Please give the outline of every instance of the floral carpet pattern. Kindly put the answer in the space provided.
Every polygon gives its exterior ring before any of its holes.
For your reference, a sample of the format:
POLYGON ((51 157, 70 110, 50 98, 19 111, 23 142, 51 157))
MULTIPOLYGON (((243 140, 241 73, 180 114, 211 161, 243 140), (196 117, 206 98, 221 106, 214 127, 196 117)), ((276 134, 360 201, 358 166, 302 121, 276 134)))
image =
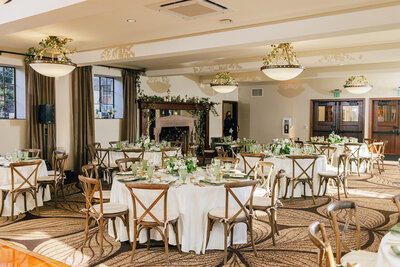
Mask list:
MULTIPOLYGON (((148 251, 144 245, 140 245, 136 252, 134 262, 130 263, 131 248, 128 242, 121 243, 116 241, 105 232, 104 252, 100 257, 99 244, 99 237, 96 226, 91 228, 88 241, 83 248, 82 244, 84 235, 85 220, 83 214, 79 212, 84 206, 84 198, 75 184, 70 184, 67 188, 67 201, 59 203, 58 207, 54 208, 54 202, 50 201, 40 208, 40 215, 35 210, 18 216, 17 220, 13 222, 7 217, 0 217, 0 238, 12 242, 35 252, 74 266, 166 266, 163 244, 155 241, 148 251)), ((334 235, 326 213, 326 206, 337 200, 336 189, 332 188, 325 197, 318 197, 314 205, 310 198, 305 199, 283 200, 283 206, 278 211, 278 220, 279 234, 276 245, 273 247, 269 226, 261 222, 255 222, 255 235, 258 257, 255 257, 249 241, 247 245, 236 245, 228 249, 228 266, 317 266, 317 251, 308 238, 308 225, 314 221, 319 221, 325 223, 331 244, 335 248, 334 235)), ((380 240, 397 221, 398 217, 397 210, 391 199, 393 195, 400 194, 400 172, 397 166, 387 166, 385 171, 380 175, 374 172, 374 177, 365 174, 350 176, 348 180, 349 190, 349 199, 357 202, 360 208, 359 213, 361 225, 361 239, 362 249, 377 252, 380 240)), ((223 251, 210 250, 201 256, 194 253, 178 253, 176 247, 169 246, 170 266, 223 266, 223 251)), ((351 238, 348 241, 350 247, 355 244, 351 238)), ((342 200, 346 199, 342 193, 342 200)))

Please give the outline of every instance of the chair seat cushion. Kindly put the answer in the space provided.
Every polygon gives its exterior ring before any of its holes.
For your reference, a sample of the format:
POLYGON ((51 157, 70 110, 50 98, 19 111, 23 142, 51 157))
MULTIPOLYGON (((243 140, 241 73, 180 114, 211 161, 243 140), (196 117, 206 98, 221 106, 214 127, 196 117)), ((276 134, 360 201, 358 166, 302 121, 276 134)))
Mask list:
POLYGON ((264 196, 254 196, 253 199, 253 208, 256 209, 261 209, 271 207, 271 198, 268 198, 264 196))
MULTIPOLYGON (((40 182, 47 182, 54 181, 55 176, 47 175, 49 176, 41 176, 37 178, 37 181, 40 182)), ((66 177, 62 177, 63 179, 66 177)), ((59 176, 55 177, 58 178, 58 177, 59 176)))
MULTIPOLYGON (((7 185, 4 185, 0 186, 0 190, 5 191, 11 191, 11 184, 7 185)), ((19 189, 27 189, 32 187, 27 183, 26 183, 19 189)), ((16 184, 14 184, 14 190, 20 186, 22 184, 20 183, 16 184)))
MULTIPOLYGON (((128 209, 127 205, 123 204, 115 203, 103 203, 103 214, 108 214, 121 213, 127 211, 128 209)), ((100 213, 100 204, 97 204, 92 206, 98 213, 100 213)))
MULTIPOLYGON (((164 223, 164 211, 162 210, 156 209, 152 209, 151 212, 159 221, 164 223)), ((170 222, 175 220, 178 219, 179 215, 178 213, 174 212, 168 212, 167 217, 167 222, 170 222)), ((148 213, 143 219, 144 222, 155 222, 155 221, 148 213)), ((138 218, 142 215, 138 216, 138 218)))
POLYGON ((348 262, 349 263, 353 264, 358 263, 360 267, 364 267, 375 266, 375 265, 377 254, 372 252, 361 250, 356 250, 348 253, 341 258, 341 262, 342 266, 346 266, 348 262))
MULTIPOLYGON (((55 172, 54 170, 49 170, 48 172, 48 176, 54 176, 54 172, 55 172)), ((56 170, 56 175, 59 175, 59 171, 57 171, 56 170)))
MULTIPOLYGON (((109 200, 111 195, 111 190, 102 190, 102 194, 103 200, 109 200)), ((97 191, 95 192, 93 197, 97 199, 100 199, 100 195, 99 191, 97 191)))
POLYGON ((329 170, 324 171, 319 172, 317 173, 321 176, 328 177, 333 177, 337 176, 337 171, 329 170))
MULTIPOLYGON (((209 216, 210 216, 223 219, 224 217, 225 219, 225 207, 220 207, 222 208, 215 208, 210 210, 209 212, 209 216)), ((228 211, 228 219, 232 218, 240 209, 241 208, 229 208, 228 211)), ((245 218, 245 214, 242 210, 241 213, 235 218, 238 219, 243 219, 245 218)))

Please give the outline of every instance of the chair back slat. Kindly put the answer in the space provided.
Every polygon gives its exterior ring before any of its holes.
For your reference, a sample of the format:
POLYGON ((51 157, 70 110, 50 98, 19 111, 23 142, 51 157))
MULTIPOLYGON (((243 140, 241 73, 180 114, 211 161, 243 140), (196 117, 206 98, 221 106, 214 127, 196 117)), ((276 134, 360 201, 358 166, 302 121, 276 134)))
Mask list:
POLYGON ((330 204, 327 208, 328 215, 331 220, 332 228, 334 229, 336 240, 336 262, 340 263, 342 247, 345 251, 349 252, 350 250, 347 246, 345 242, 346 237, 346 233, 348 229, 351 224, 355 225, 356 229, 356 248, 358 251, 361 247, 360 236, 360 224, 358 214, 358 206, 356 202, 350 201, 339 201, 330 204), (344 220, 346 221, 340 222, 338 219, 338 215, 344 215, 344 220), (341 228, 339 224, 343 224, 341 228))
POLYGON ((253 207, 253 197, 256 186, 259 182, 258 180, 253 180, 251 181, 247 181, 227 183, 224 186, 226 190, 225 211, 225 219, 228 220, 228 224, 232 222, 243 212, 248 219, 251 215, 252 217, 253 207), (240 200, 234 192, 233 189, 236 188, 242 188, 245 187, 251 187, 251 192, 249 198, 244 202, 240 201, 240 200), (238 211, 231 217, 229 217, 229 202, 230 196, 234 199, 234 203, 238 205, 239 207, 238 211), (249 206, 249 210, 247 210, 246 206, 249 206))
POLYGON ((94 148, 95 158, 97 160, 99 167, 104 168, 106 169, 110 167, 110 154, 108 149, 102 148, 94 148))
POLYGON ((315 152, 319 154, 324 154, 324 149, 325 147, 329 147, 331 144, 328 142, 313 142, 311 143, 313 147, 315 152))
POLYGON ((271 201, 271 206, 277 206, 278 203, 281 186, 282 180, 284 180, 286 178, 286 174, 285 170, 281 169, 275 176, 275 178, 272 186, 271 201))
POLYGON ((68 157, 68 154, 61 154, 56 156, 54 164, 54 178, 57 179, 62 179, 64 175, 65 163, 68 157))
POLYGON ((257 161, 261 161, 264 159, 265 155, 261 153, 260 154, 252 153, 242 153, 240 154, 243 160, 244 164, 244 172, 248 175, 250 176, 251 173, 255 171, 255 164, 252 166, 248 160, 248 158, 255 158, 259 160, 257 161), (247 168, 251 169, 247 172, 247 168))
POLYGON ((232 156, 238 158, 241 152, 242 154, 244 147, 244 145, 240 144, 233 144, 235 145, 230 145, 230 149, 232 153, 232 156))
POLYGON ((125 172, 131 170, 131 165, 133 164, 141 161, 141 158, 121 158, 123 159, 118 159, 114 162, 116 163, 118 167, 120 172, 125 172))
POLYGON ((133 215, 134 219, 138 224, 142 223, 147 215, 151 217, 157 225, 162 226, 167 222, 167 196, 169 188, 169 185, 153 184, 129 183, 125 185, 127 187, 132 197, 133 211, 133 215), (154 198, 150 205, 145 205, 138 195, 135 189, 143 190, 162 191, 159 195, 154 198), (152 211, 156 205, 163 197, 163 214, 161 219, 156 216, 152 211), (137 205, 138 203, 143 210, 143 212, 139 218, 138 213, 137 205))
POLYGON ((10 162, 11 174, 11 191, 17 191, 21 189, 26 184, 30 186, 28 187, 35 188, 37 187, 37 177, 38 169, 42 161, 38 159, 38 161, 31 162, 11 163, 10 162), (24 172, 25 168, 30 166, 33 167, 32 171, 27 175, 22 174, 21 172, 24 172), (16 186, 17 178, 20 182, 18 187, 14 187, 16 186))
POLYGON ((321 146, 320 149, 322 154, 326 155, 327 157, 327 163, 331 165, 333 161, 334 156, 337 150, 337 147, 331 146, 321 146))
POLYGON ((325 229, 324 224, 323 224, 319 222, 314 222, 309 226, 308 231, 308 233, 309 237, 312 242, 319 250, 319 267, 323 267, 323 260, 325 257, 325 266, 328 267, 336 267, 336 263, 335 262, 331 245, 329 243, 325 229), (318 238, 318 233, 322 233, 321 234, 322 239, 318 238))
POLYGON ((143 148, 125 148, 122 150, 125 158, 139 158, 143 160, 144 159, 144 155, 145 149, 143 148))
POLYGON ((89 163, 91 164, 89 164, 82 166, 82 172, 85 177, 100 179, 99 178, 97 167, 95 164, 89 163))
POLYGON ((224 157, 217 157, 218 160, 220 160, 220 164, 223 165, 226 163, 230 163, 234 169, 236 169, 238 164, 239 164, 240 160, 238 158, 224 157))
POLYGON ((318 157, 319 156, 311 155, 295 155, 297 156, 292 156, 292 177, 297 180, 300 179, 313 179, 314 173, 315 164, 318 157))
POLYGON ((262 181, 261 187, 267 190, 268 194, 270 189, 269 188, 271 176, 275 168, 275 164, 271 162, 262 161, 258 161, 255 166, 254 177, 254 179, 257 179, 258 175, 261 177, 262 181), (267 174, 265 177, 265 172, 264 168, 267 168, 267 174))
POLYGON ((349 158, 351 159, 355 159, 359 160, 360 158, 360 150, 363 144, 361 143, 345 143, 344 146, 344 150, 349 152, 349 158))
POLYGON ((162 166, 164 167, 165 162, 164 164, 165 159, 169 158, 170 157, 175 156, 179 150, 179 148, 175 147, 171 147, 169 148, 165 148, 161 149, 162 155, 162 166))
POLYGON ((79 178, 83 191, 86 201, 86 212, 90 212, 94 214, 98 219, 103 213, 103 199, 101 183, 98 179, 87 177, 81 175, 77 178, 79 178), (99 200, 98 202, 94 201, 94 195, 96 191, 99 191, 99 200), (94 203, 98 203, 99 201, 100 207, 100 212, 96 210, 93 206, 94 206, 94 203))

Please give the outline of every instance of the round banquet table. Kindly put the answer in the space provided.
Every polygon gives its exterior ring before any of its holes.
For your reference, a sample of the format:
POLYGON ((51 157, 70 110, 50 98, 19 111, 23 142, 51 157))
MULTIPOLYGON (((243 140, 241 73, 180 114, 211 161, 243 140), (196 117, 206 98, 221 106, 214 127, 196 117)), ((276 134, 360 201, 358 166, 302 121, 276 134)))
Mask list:
MULTIPOLYGON (((11 168, 2 166, 0 169, 0 185, 7 185, 11 184, 11 168)), ((48 185, 45 191, 44 200, 43 197, 43 191, 42 186, 39 190, 37 194, 37 200, 38 206, 43 206, 43 202, 51 199, 50 189, 48 185)), ((17 199, 14 208, 14 215, 18 215, 18 214, 26 212, 24 208, 24 202, 23 195, 20 195, 17 199)), ((4 208, 2 216, 11 216, 11 194, 9 193, 6 198, 4 202, 4 208)), ((43 160, 38 169, 37 177, 43 176, 47 176, 47 170, 46 165, 43 160)), ((35 208, 35 203, 33 198, 31 194, 27 194, 27 210, 31 210, 35 208)), ((22 175, 27 176, 31 173, 34 168, 33 166, 26 166, 27 167, 18 168, 22 175)), ((17 175, 16 175, 16 179, 15 183, 20 183, 24 180, 17 175)), ((1 207, 1 201, 0 203, 0 209, 1 207)))
MULTIPOLYGON (((293 170, 293 163, 292 159, 284 156, 271 156, 263 159, 263 161, 270 162, 274 163, 275 167, 274 171, 271 175, 270 186, 273 185, 274 179, 278 171, 282 169, 285 170, 288 176, 292 176, 293 170)), ((314 195, 318 194, 318 190, 320 185, 320 180, 318 172, 326 171, 327 163, 327 157, 322 155, 318 157, 315 163, 314 170, 313 179, 313 183, 314 195)), ((294 197, 301 197, 303 193, 303 188, 302 184, 298 184, 294 191, 294 197)), ((283 197, 285 192, 286 186, 286 178, 281 185, 280 197, 283 197)), ((302 159, 297 161, 303 166, 307 166, 310 164, 311 160, 302 159)), ((254 166, 258 160, 255 158, 246 158, 250 165, 254 166)), ((244 170, 244 163, 242 157, 240 157, 240 162, 238 165, 238 169, 244 170)), ((307 184, 306 187, 306 196, 311 196, 311 190, 307 184)), ((295 173, 296 175, 300 175, 302 173, 301 169, 296 166, 295 173)), ((291 185, 289 185, 287 196, 288 198, 291 197, 291 185)), ((311 177, 311 167, 307 172, 311 177)), ((324 194, 322 189, 320 195, 324 194)), ((247 172, 250 170, 247 166, 247 172)), ((265 168, 265 172, 267 171, 265 168)))
MULTIPOLYGON (((224 236, 223 225, 216 222, 210 236, 209 244, 206 248, 207 218, 208 212, 213 208, 224 207, 225 203, 225 189, 223 185, 217 186, 211 186, 207 185, 203 187, 197 186, 189 182, 189 178, 193 176, 197 179, 202 179, 206 174, 204 170, 198 170, 197 172, 188 175, 187 184, 179 186, 171 186, 168 192, 167 204, 168 206, 168 212, 177 212, 179 215, 178 228, 181 250, 185 252, 193 251, 197 253, 205 253, 206 249, 220 249, 224 250, 224 236)), ((114 177, 111 192, 111 202, 116 203, 128 204, 129 214, 130 241, 133 241, 133 205, 130 193, 123 183, 118 181, 118 176, 114 177)), ((247 227, 243 222, 234 227, 234 244, 242 244, 247 243, 247 227)), ((108 230, 109 234, 120 241, 127 241, 128 239, 125 226, 120 219, 116 220, 117 237, 114 236, 112 225, 110 224, 108 230)), ((157 191, 149 193, 149 190, 143 190, 135 189, 135 192, 147 207, 152 203, 159 194, 157 191)), ((234 189, 234 193, 236 194, 240 201, 245 202, 248 198, 250 194, 250 187, 234 189)), ((176 245, 176 241, 174 233, 170 225, 169 238, 169 244, 176 245)), ((138 242, 142 243, 147 242, 146 231, 141 231, 138 242)), ((151 230, 151 239, 162 240, 158 232, 151 230)), ((168 179, 178 179, 178 177, 167 175, 163 175, 163 180, 168 179)), ((162 209, 163 199, 154 207, 157 209, 162 209)), ((229 202, 232 207, 238 206, 231 197, 229 202)), ((138 217, 140 216, 144 209, 138 211, 138 217)), ((160 175, 157 171, 156 174, 160 175)))
MULTIPOLYGON (((145 151, 144 154, 144 160, 147 160, 156 166, 162 166, 162 152, 160 151, 145 151)), ((118 159, 124 158, 124 154, 123 151, 110 151, 110 159, 111 163, 116 163, 114 162, 118 159)), ((130 157, 138 157, 140 153, 136 153, 130 152, 126 154, 130 157)), ((175 151, 166 151, 167 156, 172 156, 177 153, 175 151)))
POLYGON ((398 256, 392 251, 391 247, 392 243, 400 248, 400 234, 389 232, 382 238, 377 255, 375 266, 378 267, 396 267, 400 266, 400 256, 398 256))

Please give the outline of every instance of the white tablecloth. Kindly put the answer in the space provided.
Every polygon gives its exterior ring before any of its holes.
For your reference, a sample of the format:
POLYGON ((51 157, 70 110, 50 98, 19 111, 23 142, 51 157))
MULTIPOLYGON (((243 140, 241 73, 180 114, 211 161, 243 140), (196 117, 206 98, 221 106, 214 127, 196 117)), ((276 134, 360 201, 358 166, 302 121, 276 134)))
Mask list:
MULTIPOLYGON (((343 154, 344 149, 344 145, 340 144, 336 145, 331 145, 334 146, 337 148, 337 149, 333 157, 332 164, 333 166, 337 167, 339 162, 339 157, 342 153, 343 154)), ((359 155, 362 157, 369 156, 368 146, 365 144, 363 144, 360 149, 359 155)), ((365 168, 364 164, 363 164, 360 169, 360 173, 362 170, 363 172, 365 168)), ((355 147, 349 146, 351 147, 349 148, 354 150, 355 147)), ((357 167, 353 166, 353 171, 357 169, 355 168, 357 167)))
MULTIPOLYGON (((271 176, 270 185, 270 189, 273 184, 274 179, 277 172, 282 169, 285 170, 288 176, 292 176, 293 168, 292 163, 292 159, 285 157, 280 157, 273 156, 264 159, 263 161, 270 162, 274 163, 275 169, 271 176)), ((315 195, 317 194, 320 183, 318 172, 325 171, 327 164, 327 158, 324 156, 320 156, 316 161, 314 168, 313 184, 314 194, 315 195)), ((302 184, 298 184, 294 191, 294 197, 301 197, 303 193, 303 188, 302 184)), ((281 185, 281 189, 280 196, 284 196, 285 191, 286 187, 286 178, 281 185)), ((308 166, 312 160, 298 160, 299 164, 303 166, 308 166)), ((246 158, 250 165, 254 165, 258 160, 255 158, 246 158)), ((238 166, 239 169, 244 170, 244 163, 242 158, 240 156, 240 162, 238 166)), ((307 184, 306 187, 306 195, 311 197, 311 190, 307 184)), ((295 172, 296 176, 300 175, 303 172, 296 166, 295 172)), ((288 189, 287 197, 291 197, 291 184, 288 189)), ((311 175, 311 167, 307 173, 311 175)), ((249 168, 246 170, 249 171, 249 168)))
MULTIPOLYGON (((0 185, 7 185, 11 184, 11 169, 8 167, 0 167, 0 185)), ((38 206, 43 206, 43 201, 47 201, 51 199, 50 188, 47 186, 45 193, 44 200, 42 196, 43 196, 42 188, 38 191, 37 198, 38 206)), ((24 207, 24 202, 23 195, 20 195, 17 200, 14 207, 14 216, 25 212, 24 207)), ((11 194, 9 193, 6 198, 4 204, 4 208, 2 216, 11 216, 11 194)), ((43 176, 47 176, 47 170, 46 165, 43 160, 39 167, 38 172, 38 177, 43 176)), ((29 194, 27 194, 27 209, 31 210, 35 208, 35 203, 33 197, 29 194)), ((35 167, 29 166, 21 168, 18 169, 22 175, 29 175, 35 167)), ((20 183, 24 180, 17 175, 16 178, 16 183, 20 183)), ((0 209, 1 207, 1 200, 0 202, 0 209)))
MULTIPOLYGON (((187 180, 189 184, 176 187, 170 187, 168 194, 168 212, 178 212, 179 216, 178 227, 181 249, 185 252, 194 251, 197 253, 204 253, 206 249, 207 219, 208 212, 213 208, 225 206, 225 190, 224 186, 210 186, 200 187, 189 183, 189 177, 195 176, 200 177, 205 175, 205 171, 199 171, 192 175, 190 173, 187 180)), ((130 226, 130 239, 132 242, 133 230, 133 209, 131 196, 124 183, 118 182, 118 178, 114 176, 111 193, 111 202, 127 204, 129 208, 130 226)), ((212 231, 207 249, 224 249, 223 227, 221 223, 215 223, 212 231)), ((242 244, 247 243, 247 226, 244 224, 238 224, 234 229, 234 244, 242 244)), ((150 205, 159 194, 157 191, 150 194, 148 190, 136 190, 145 205, 150 205)), ((121 241, 128 240, 126 229, 121 220, 116 220, 117 230, 117 239, 121 241)), ((241 201, 246 201, 250 193, 250 188, 234 189, 235 193, 241 201)), ((170 227, 169 236, 169 244, 176 245, 174 233, 170 227)), ((160 234, 152 230, 151 235, 151 239, 161 240, 160 234)), ((141 243, 146 242, 146 232, 142 231, 138 241, 141 243)), ((113 225, 109 225, 109 234, 114 237, 112 226, 113 225)), ((230 205, 235 205, 234 200, 230 198, 230 205)))
MULTIPOLYGON (((162 152, 160 151, 148 151, 144 152, 144 159, 149 161, 149 163, 153 164, 156 166, 162 166, 162 152)), ((111 163, 115 163, 115 160, 119 159, 124 158, 124 156, 123 152, 114 151, 110 151, 110 159, 111 163)), ((131 157, 138 157, 140 153, 126 153, 131 157)), ((169 151, 165 153, 172 156, 177 153, 175 151, 169 151)))
POLYGON ((399 243, 399 245, 396 245, 400 248, 400 234, 389 232, 382 238, 377 255, 375 267, 396 267, 400 266, 400 256, 398 256, 393 252, 391 248, 391 244, 387 243, 394 242, 399 243))

